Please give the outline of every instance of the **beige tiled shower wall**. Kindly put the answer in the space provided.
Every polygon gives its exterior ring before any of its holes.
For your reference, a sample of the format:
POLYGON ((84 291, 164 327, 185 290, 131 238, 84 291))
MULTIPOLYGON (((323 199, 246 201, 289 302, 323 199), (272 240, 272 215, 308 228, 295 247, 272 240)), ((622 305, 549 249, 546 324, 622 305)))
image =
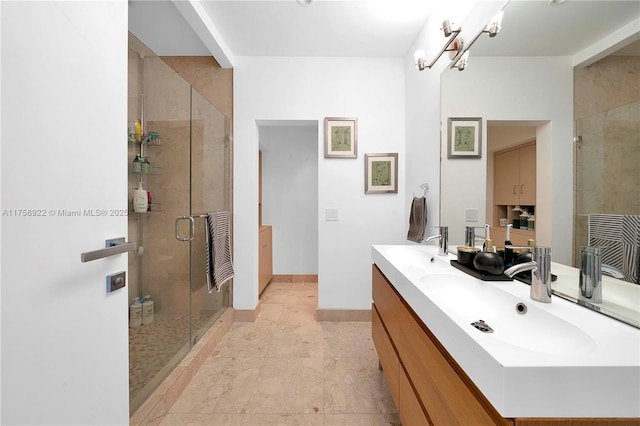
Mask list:
POLYGON ((574 183, 575 203, 575 226, 574 265, 578 265, 579 247, 588 244, 587 214, 592 213, 627 214, 640 215, 640 120, 640 57, 624 57, 612 56, 603 59, 587 67, 574 70, 574 118, 577 124, 577 134, 583 138, 577 143, 575 152, 576 174, 574 183))
POLYGON ((232 69, 222 69, 213 57, 178 57, 162 56, 162 60, 166 63, 185 79, 213 105, 227 117, 232 119, 233 103, 233 97, 232 82, 233 74, 232 69))
POLYGON ((632 103, 640 100, 640 57, 609 56, 591 65, 574 71, 574 119, 578 120, 632 103))

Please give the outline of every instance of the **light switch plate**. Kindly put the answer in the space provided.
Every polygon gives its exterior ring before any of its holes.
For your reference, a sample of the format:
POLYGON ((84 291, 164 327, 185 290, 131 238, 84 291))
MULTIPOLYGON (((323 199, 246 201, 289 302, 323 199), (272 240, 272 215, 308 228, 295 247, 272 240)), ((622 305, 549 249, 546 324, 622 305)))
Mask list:
POLYGON ((336 208, 327 208, 325 212, 326 216, 326 221, 338 221, 338 209, 336 208))
POLYGON ((112 292, 121 288, 125 287, 126 283, 126 271, 122 271, 117 273, 106 276, 106 289, 107 293, 112 292))
POLYGON ((465 211, 465 221, 470 222, 478 222, 479 210, 476 208, 467 208, 465 211))

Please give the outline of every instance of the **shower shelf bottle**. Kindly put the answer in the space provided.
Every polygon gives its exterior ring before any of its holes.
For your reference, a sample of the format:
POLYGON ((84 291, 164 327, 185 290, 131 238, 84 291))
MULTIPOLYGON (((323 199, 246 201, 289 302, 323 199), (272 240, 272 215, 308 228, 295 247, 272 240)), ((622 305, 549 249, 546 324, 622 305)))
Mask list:
POLYGON ((148 211, 148 195, 147 191, 143 188, 143 184, 140 180, 138 187, 134 192, 133 199, 133 204, 134 212, 138 212, 140 213, 148 211))
POLYGON ((154 303, 151 299, 150 295, 144 296, 144 301, 142 304, 142 324, 147 325, 153 323, 154 319, 154 303))
POLYGON ((142 305, 136 297, 130 307, 130 328, 136 328, 142 324, 142 305))

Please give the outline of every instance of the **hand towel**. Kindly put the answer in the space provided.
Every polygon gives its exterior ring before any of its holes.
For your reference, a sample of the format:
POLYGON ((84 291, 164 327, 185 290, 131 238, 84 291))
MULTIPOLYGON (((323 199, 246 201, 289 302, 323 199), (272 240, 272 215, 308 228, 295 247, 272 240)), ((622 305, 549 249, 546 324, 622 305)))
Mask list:
POLYGON ((219 291, 225 282, 234 277, 234 273, 230 248, 230 212, 222 212, 208 213, 205 221, 206 247, 206 270, 208 292, 212 293, 214 287, 219 291))
POLYGON ((409 229, 407 237, 408 240, 420 243, 424 239, 427 222, 427 205, 425 197, 414 197, 411 206, 409 222, 409 229))
POLYGON ((640 254, 640 216, 636 215, 601 214, 588 214, 588 238, 590 246, 602 247, 602 263, 615 267, 623 272, 625 281, 640 284, 639 258, 640 254))

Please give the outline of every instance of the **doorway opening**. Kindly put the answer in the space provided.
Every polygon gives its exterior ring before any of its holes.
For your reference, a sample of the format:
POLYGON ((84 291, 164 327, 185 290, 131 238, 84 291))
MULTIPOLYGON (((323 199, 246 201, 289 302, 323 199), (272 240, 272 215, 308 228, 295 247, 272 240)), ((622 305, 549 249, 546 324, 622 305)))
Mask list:
POLYGON ((270 120, 258 122, 259 146, 261 153, 261 186, 260 207, 261 225, 271 227, 272 239, 272 276, 269 282, 318 283, 318 191, 319 125, 317 120, 270 120))

